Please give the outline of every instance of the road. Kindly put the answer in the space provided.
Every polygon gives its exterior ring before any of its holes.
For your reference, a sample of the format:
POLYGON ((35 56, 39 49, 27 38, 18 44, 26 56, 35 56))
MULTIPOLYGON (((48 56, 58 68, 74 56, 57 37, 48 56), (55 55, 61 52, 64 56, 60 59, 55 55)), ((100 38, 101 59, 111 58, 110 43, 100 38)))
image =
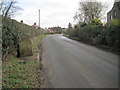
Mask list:
POLYGON ((45 67, 47 70, 49 85, 49 87, 58 88, 117 88, 118 86, 118 56, 114 54, 101 50, 92 46, 86 45, 82 43, 69 39, 60 34, 55 34, 57 35, 51 35, 47 36, 44 40, 43 47, 44 52, 43 53, 43 63, 45 67))

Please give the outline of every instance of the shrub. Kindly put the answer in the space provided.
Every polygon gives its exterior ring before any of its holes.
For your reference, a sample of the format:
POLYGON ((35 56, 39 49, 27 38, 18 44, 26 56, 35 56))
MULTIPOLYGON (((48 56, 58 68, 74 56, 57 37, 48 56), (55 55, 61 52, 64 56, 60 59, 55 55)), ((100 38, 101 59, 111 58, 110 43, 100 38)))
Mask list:
POLYGON ((109 23, 111 27, 112 25, 113 27, 116 26, 120 26, 120 20, 116 19, 112 19, 112 21, 111 19, 109 23))
POLYGON ((112 26, 108 27, 106 34, 106 39, 107 45, 115 48, 119 48, 120 50, 119 46, 120 48, 120 26, 119 25, 117 26, 112 26))
POLYGON ((29 39, 30 41, 30 39, 39 35, 43 33, 42 30, 33 28, 33 27, 27 25, 22 23, 20 23, 16 21, 9 18, 3 17, 2 18, 2 42, 3 40, 2 44, 3 60, 5 55, 6 56, 8 54, 13 52, 13 50, 17 52, 18 47, 21 41, 26 40, 24 39, 29 39))
POLYGON ((2 47, 3 55, 6 54, 11 53, 12 49, 11 47, 12 47, 16 48, 13 46, 16 46, 20 40, 19 38, 20 36, 19 37, 20 33, 19 35, 20 31, 18 30, 17 32, 16 28, 17 27, 13 25, 13 21, 10 20, 10 19, 3 17, 2 21, 3 25, 2 30, 2 38, 3 42, 2 43, 2 47))
POLYGON ((72 28, 68 34, 69 34, 69 36, 74 38, 75 36, 75 38, 78 37, 80 41, 92 44, 103 45, 107 46, 105 47, 110 47, 115 50, 118 51, 120 51, 120 20, 112 20, 109 22, 111 23, 105 26, 102 26, 101 21, 97 19, 94 20, 92 20, 92 22, 84 26, 84 24, 85 23, 81 23, 83 24, 81 27, 81 24, 79 24, 75 25, 73 30, 72 28))
POLYGON ((89 42, 95 42, 95 40, 100 33, 101 35, 101 27, 98 26, 100 25, 90 25, 90 24, 84 27, 81 27, 79 30, 79 37, 81 41, 81 37, 83 40, 83 37, 86 43, 86 41, 89 42))
POLYGON ((91 22, 91 24, 96 25, 103 25, 103 24, 100 19, 92 19, 91 22))
POLYGON ((20 47, 19 51, 20 49, 20 56, 27 56, 32 55, 32 44, 30 40, 28 39, 24 39, 26 40, 21 41, 19 45, 20 47))
POLYGON ((80 25, 82 27, 86 26, 88 24, 84 22, 81 22, 80 25))
POLYGON ((78 30, 79 34, 78 32, 79 35, 78 36, 80 41, 87 42, 91 41, 90 40, 90 38, 89 31, 90 33, 90 28, 87 27, 89 26, 87 26, 79 28, 79 32, 78 30))
POLYGON ((73 27, 76 29, 80 28, 79 27, 79 25, 77 24, 73 27))
POLYGON ((101 30, 101 33, 99 34, 98 35, 95 39, 94 42, 95 44, 102 45, 106 45, 106 33, 107 29, 106 31, 103 27, 101 30))

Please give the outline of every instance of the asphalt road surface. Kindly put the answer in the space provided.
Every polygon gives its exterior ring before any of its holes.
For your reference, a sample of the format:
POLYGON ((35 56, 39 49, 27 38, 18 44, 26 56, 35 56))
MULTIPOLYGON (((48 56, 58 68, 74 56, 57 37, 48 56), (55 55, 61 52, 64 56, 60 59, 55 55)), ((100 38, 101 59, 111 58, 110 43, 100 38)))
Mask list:
POLYGON ((82 43, 69 39, 60 34, 55 34, 57 35, 51 35, 47 36, 44 40, 43 47, 44 52, 43 53, 43 63, 45 66, 45 67, 47 70, 49 85, 48 87, 57 88, 117 88, 118 86, 118 56, 114 54, 101 50, 92 46, 86 45, 82 43))

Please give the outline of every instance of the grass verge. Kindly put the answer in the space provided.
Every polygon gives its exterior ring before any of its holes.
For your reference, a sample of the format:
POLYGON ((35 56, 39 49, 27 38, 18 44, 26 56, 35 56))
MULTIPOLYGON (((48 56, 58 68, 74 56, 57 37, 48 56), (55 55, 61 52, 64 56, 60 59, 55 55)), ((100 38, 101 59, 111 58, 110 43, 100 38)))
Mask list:
POLYGON ((39 46, 42 40, 45 36, 44 34, 43 34, 39 36, 34 38, 32 41, 33 42, 32 47, 32 51, 34 52, 38 52, 39 48, 39 46))
MULTIPOLYGON (((39 88, 40 86, 40 85, 37 79, 38 75, 36 74, 38 74, 37 70, 41 64, 41 62, 37 63, 39 62, 34 58, 29 58, 29 60, 26 60, 18 58, 15 57, 10 55, 7 59, 8 60, 3 61, 2 68, 3 71, 2 76, 3 76, 2 79, 2 87, 5 88, 39 88)), ((33 40, 32 49, 33 47, 33 51, 39 51, 39 48, 38 48, 42 40, 45 36, 43 35, 41 35, 37 37, 33 40)))
POLYGON ((36 74, 35 70, 37 66, 38 68, 39 64, 37 62, 33 61, 22 61, 13 56, 9 56, 9 61, 3 63, 3 88, 28 88, 29 86, 29 89, 32 85, 32 87, 36 85, 37 85, 37 83, 35 79, 36 79, 36 75, 35 72, 36 74))

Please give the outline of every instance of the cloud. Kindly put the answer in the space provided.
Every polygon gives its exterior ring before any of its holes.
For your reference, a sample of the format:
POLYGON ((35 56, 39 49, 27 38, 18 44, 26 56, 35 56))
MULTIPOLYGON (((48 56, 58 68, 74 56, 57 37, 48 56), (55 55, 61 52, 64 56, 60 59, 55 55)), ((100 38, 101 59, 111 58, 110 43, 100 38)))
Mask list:
MULTIPOLYGON (((69 22, 73 23, 74 20, 73 17, 78 8, 79 4, 79 1, 81 0, 18 0, 18 4, 22 9, 23 7, 23 11, 21 11, 21 15, 18 15, 14 18, 19 21, 22 20, 24 21, 24 23, 31 25, 35 22, 38 23, 38 11, 40 8, 41 12, 41 26, 44 27, 58 26, 58 25, 62 27, 67 27, 67 26, 69 22)), ((104 0, 106 1, 108 0, 104 0)))

